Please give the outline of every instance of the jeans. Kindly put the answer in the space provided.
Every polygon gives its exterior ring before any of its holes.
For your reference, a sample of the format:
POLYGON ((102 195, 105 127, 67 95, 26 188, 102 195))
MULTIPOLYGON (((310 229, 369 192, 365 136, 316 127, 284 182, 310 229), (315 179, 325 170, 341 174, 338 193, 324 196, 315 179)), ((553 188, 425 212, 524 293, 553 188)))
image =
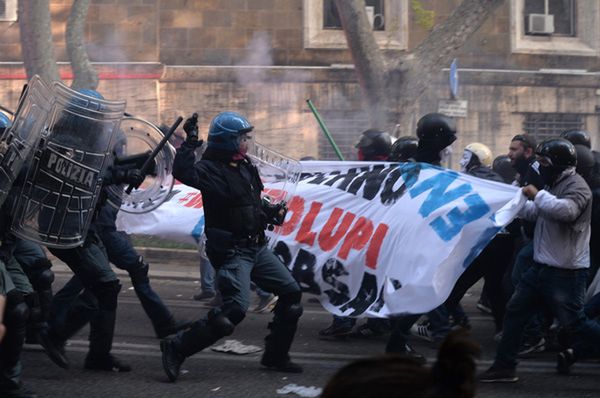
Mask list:
POLYGON ((129 237, 125 232, 119 231, 112 228, 99 228, 98 233, 106 249, 109 261, 118 268, 127 271, 129 275, 136 294, 144 310, 151 321, 155 329, 168 326, 173 320, 173 315, 156 292, 153 290, 148 277, 148 265, 137 252, 133 246, 129 237))
POLYGON ((577 358, 597 355, 600 350, 600 324, 587 319, 583 311, 584 295, 588 273, 588 269, 562 269, 536 263, 529 270, 524 273, 522 278, 507 306, 503 330, 503 336, 498 346, 494 366, 501 368, 514 369, 517 364, 516 359, 525 326, 532 314, 545 302, 559 322, 573 338, 573 349, 577 358))
POLYGON ((200 257, 200 283, 202 292, 216 294, 217 289, 215 285, 215 271, 211 263, 206 257, 201 254, 200 257))

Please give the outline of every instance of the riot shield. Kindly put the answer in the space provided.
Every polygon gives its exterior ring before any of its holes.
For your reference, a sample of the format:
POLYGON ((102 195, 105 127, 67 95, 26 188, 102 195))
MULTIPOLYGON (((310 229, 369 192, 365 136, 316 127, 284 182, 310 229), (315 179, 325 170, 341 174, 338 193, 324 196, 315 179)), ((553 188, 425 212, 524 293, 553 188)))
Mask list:
MULTIPOLYGON (((109 203, 124 212, 136 214, 149 212, 157 208, 170 196, 174 182, 172 170, 175 153, 173 146, 167 143, 155 158, 156 165, 154 173, 148 174, 141 186, 135 189, 129 195, 125 191, 126 185, 115 185, 108 187, 109 192, 108 199, 109 203)), ((117 152, 119 156, 129 157, 151 151, 158 145, 164 136, 160 129, 151 123, 142 119, 131 117, 125 117, 121 122, 120 130, 124 133, 121 141, 117 143, 117 152)))
POLYGON ((54 101, 52 91, 37 74, 30 81, 20 99, 18 107, 12 119, 12 126, 6 130, 0 138, 0 207, 4 202, 9 192, 25 163, 29 158, 33 149, 38 145, 40 138, 47 127, 50 111, 54 101))
MULTIPOLYGON (((262 181, 265 188, 262 194, 271 197, 270 203, 275 204, 285 201, 289 202, 295 192, 296 186, 300 179, 301 171, 301 165, 298 161, 276 152, 257 142, 250 146, 248 154, 254 164, 258 169, 262 181)), ((276 242, 279 234, 279 228, 275 228, 270 235, 270 247, 276 242)))
POLYGON ((125 101, 108 101, 86 96, 71 89, 59 82, 55 82, 52 86, 53 103, 49 113, 49 121, 46 129, 33 153, 13 216, 12 231, 18 236, 52 247, 66 248, 75 247, 83 243, 92 218, 114 141, 115 132, 119 127, 126 105, 125 101))

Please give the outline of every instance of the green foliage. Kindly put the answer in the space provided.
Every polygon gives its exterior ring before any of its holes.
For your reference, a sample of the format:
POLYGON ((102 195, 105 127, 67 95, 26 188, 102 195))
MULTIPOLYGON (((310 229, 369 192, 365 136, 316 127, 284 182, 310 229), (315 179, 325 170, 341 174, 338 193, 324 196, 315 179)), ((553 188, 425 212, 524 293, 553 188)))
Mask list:
POLYGON ((418 25, 427 30, 429 30, 433 28, 435 20, 435 12, 432 10, 427 10, 423 8, 421 1, 417 0, 412 0, 411 3, 412 9, 415 14, 417 23, 418 25))
POLYGON ((158 238, 154 236, 146 235, 130 235, 130 236, 135 247, 147 247, 169 249, 188 249, 192 250, 197 249, 197 245, 181 243, 173 241, 158 238))

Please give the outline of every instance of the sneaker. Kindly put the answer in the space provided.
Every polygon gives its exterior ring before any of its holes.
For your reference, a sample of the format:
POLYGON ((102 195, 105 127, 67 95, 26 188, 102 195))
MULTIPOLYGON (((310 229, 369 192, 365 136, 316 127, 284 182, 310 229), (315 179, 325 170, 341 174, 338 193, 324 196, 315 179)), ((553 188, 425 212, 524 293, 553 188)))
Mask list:
POLYGON ((564 375, 570 374, 570 368, 576 361, 575 355, 573 349, 569 348, 557 354, 557 363, 556 367, 559 374, 566 374, 564 375))
POLYGON ((488 315, 492 315, 492 313, 491 309, 487 303, 480 299, 475 307, 481 312, 488 315))
POLYGON ((410 333, 414 336, 420 338, 429 342, 433 342, 434 340, 431 332, 429 328, 429 324, 424 324, 420 325, 418 324, 414 324, 410 329, 410 333))
POLYGON ((349 336, 352 332, 352 326, 340 326, 332 324, 326 328, 319 331, 319 338, 327 338, 344 339, 349 336))
POLYGON ((272 294, 268 295, 270 296, 260 296, 259 302, 255 308, 251 311, 258 313, 266 313, 272 311, 278 300, 278 296, 276 296, 272 294))
POLYGON ((452 330, 455 330, 461 328, 468 330, 471 330, 471 325, 468 317, 464 315, 464 317, 456 319, 452 318, 451 327, 452 330))
POLYGON ((419 364, 424 365, 426 362, 426 358, 421 354, 416 351, 413 347, 408 344, 404 344, 404 348, 401 352, 397 352, 396 354, 409 358, 410 358, 418 362, 419 364))
POLYGON ((201 292, 193 296, 193 299, 197 301, 201 301, 214 298, 216 295, 216 293, 212 292, 205 291, 201 291, 201 292))
POLYGON ((96 357, 88 354, 85 359, 84 365, 84 369, 91 370, 95 370, 117 372, 130 372, 132 367, 118 359, 114 356, 110 354, 105 355, 96 357))
POLYGON ((522 356, 545 351, 546 345, 546 340, 542 337, 538 338, 531 339, 523 343, 518 353, 518 356, 522 356))
POLYGON ((513 383, 519 380, 514 369, 504 369, 493 366, 481 374, 476 378, 483 383, 513 383))
POLYGON ((303 373, 303 368, 299 365, 293 362, 288 358, 281 362, 273 362, 268 360, 263 356, 261 360, 261 365, 265 367, 268 370, 276 371, 280 372, 289 373, 303 373))
POLYGON ((204 308, 205 307, 212 308, 221 307, 223 303, 222 299, 221 299, 220 295, 216 295, 211 301, 203 303, 204 308))
POLYGON ((373 338, 381 336, 385 333, 384 332, 380 330, 376 330, 372 329, 369 325, 365 324, 363 324, 350 333, 352 337, 363 338, 373 338))

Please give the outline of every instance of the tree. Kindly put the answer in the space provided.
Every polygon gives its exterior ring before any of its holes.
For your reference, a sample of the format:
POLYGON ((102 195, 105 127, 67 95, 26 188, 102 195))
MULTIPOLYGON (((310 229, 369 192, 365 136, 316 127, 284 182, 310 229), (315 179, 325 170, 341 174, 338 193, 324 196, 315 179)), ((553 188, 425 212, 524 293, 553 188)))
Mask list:
MULTIPOLYGON (((23 59, 28 79, 37 74, 49 82, 60 80, 54 52, 52 39, 51 18, 49 4, 49 0, 19 0, 18 13, 23 59)), ((96 89, 98 84, 98 76, 89 60, 83 39, 84 35, 85 22, 91 0, 74 0, 66 26, 66 47, 74 77, 72 85, 74 89, 84 88, 96 89)))
POLYGON ((18 7, 18 14, 21 42, 25 67, 28 78, 36 74, 41 76, 44 80, 49 81, 59 80, 59 75, 54 53, 54 47, 52 42, 51 21, 49 6, 49 0, 19 0, 18 7))
POLYGON ((335 0, 342 25, 355 66, 361 88, 367 102, 371 127, 376 128, 386 128, 391 122, 400 124, 400 131, 414 131, 413 118, 418 100, 426 91, 431 80, 440 70, 440 65, 448 65, 456 51, 461 48, 472 34, 477 31, 494 10, 505 0, 464 0, 444 22, 435 26, 432 32, 413 51, 399 56, 396 52, 391 60, 387 60, 376 42, 366 14, 364 0, 335 0))
POLYGON ((92 89, 96 89, 98 85, 98 76, 89 59, 83 39, 86 18, 90 3, 90 0, 75 0, 72 6, 66 27, 66 38, 67 52, 71 63, 71 67, 74 75, 74 79, 72 83, 72 88, 77 89, 81 88, 92 89))

